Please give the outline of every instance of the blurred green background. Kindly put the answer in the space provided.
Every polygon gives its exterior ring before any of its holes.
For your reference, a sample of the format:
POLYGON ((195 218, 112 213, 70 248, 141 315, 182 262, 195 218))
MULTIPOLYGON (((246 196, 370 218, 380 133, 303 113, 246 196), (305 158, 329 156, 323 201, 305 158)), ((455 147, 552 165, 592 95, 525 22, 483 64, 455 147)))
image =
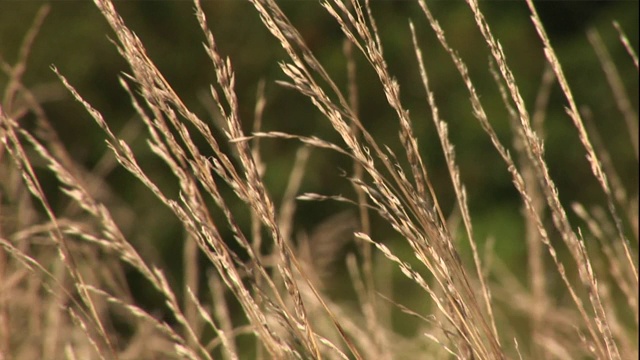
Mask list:
MULTIPOLYGON (((447 121, 468 195, 478 241, 491 237, 495 240, 497 253, 517 275, 524 276, 526 258, 519 199, 504 165, 474 118, 463 82, 414 1, 372 1, 390 70, 399 81, 404 105, 410 111, 421 150, 446 213, 453 210, 454 196, 420 80, 407 20, 414 21, 441 116, 447 121)), ((144 130, 135 117, 127 95, 118 84, 117 75, 130 71, 110 40, 116 37, 93 4, 88 1, 52 1, 50 12, 33 46, 24 83, 42 97, 48 117, 75 159, 91 170, 102 160, 106 150, 104 136, 85 110, 66 93, 50 68, 53 64, 97 110, 101 111, 114 131, 126 131, 140 162, 165 189, 175 191, 175 182, 146 146, 144 130)), ((638 169, 623 120, 595 54, 586 37, 587 28, 599 30, 623 78, 634 109, 638 110, 638 74, 618 39, 612 21, 618 21, 638 50, 638 1, 540 1, 536 4, 562 63, 578 104, 588 106, 630 194, 637 197, 638 169)), ((341 144, 338 136, 306 98, 274 83, 285 78, 277 65, 288 58, 262 24, 253 6, 246 1, 219 0, 202 2, 221 54, 229 56, 236 72, 238 95, 245 129, 250 132, 258 83, 265 80, 267 104, 262 128, 306 135, 314 135, 341 144)), ((204 119, 210 119, 207 87, 215 81, 214 72, 202 46, 203 39, 190 1, 115 1, 116 7, 127 24, 142 40, 155 63, 187 105, 204 119)), ((144 255, 168 267, 171 280, 180 282, 183 232, 178 222, 137 180, 119 167, 108 172, 107 179, 117 199, 112 201, 131 210, 116 217, 128 237, 144 255)), ((592 176, 572 123, 563 109, 566 104, 558 86, 553 86, 546 125, 547 162, 565 203, 580 201, 588 205, 604 203, 602 193, 592 176)), ((520 1, 481 1, 481 7, 506 53, 525 100, 532 112, 545 64, 541 45, 530 21, 526 5, 520 1)), ((465 60, 491 121, 506 144, 512 145, 508 117, 487 67, 489 53, 464 1, 430 1, 430 6, 459 55, 465 60)), ((281 6, 339 86, 346 91, 346 74, 340 29, 316 1, 280 1, 281 6)), ((363 55, 357 54, 360 112, 363 122, 378 140, 401 153, 397 133, 397 121, 363 55)), ((350 184, 339 174, 353 166, 347 159, 325 151, 313 150, 301 191, 355 197, 350 184)), ((42 1, 0 1, 0 55, 13 64, 21 41, 42 1)), ((276 204, 280 202, 298 143, 267 139, 261 143, 267 168, 265 178, 276 204)), ((310 230, 329 215, 347 207, 338 203, 298 203, 295 231, 310 230)), ((388 242, 398 252, 405 252, 387 226, 374 221, 374 239, 388 242)), ((67 200, 53 191, 55 184, 51 178, 51 194, 56 208, 62 208, 67 200)), ((239 203, 232 206, 248 230, 248 216, 239 203)), ((1 76, 0 89, 6 84, 6 76, 1 76)))

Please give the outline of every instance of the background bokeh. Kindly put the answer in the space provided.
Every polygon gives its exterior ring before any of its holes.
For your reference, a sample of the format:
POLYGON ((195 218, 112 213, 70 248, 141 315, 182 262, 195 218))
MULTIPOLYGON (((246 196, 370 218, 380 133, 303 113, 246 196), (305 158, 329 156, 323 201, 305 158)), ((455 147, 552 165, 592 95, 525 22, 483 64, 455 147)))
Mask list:
MULTIPOLYGON (((452 212, 454 199, 449 177, 430 116, 411 43, 408 20, 414 21, 442 118, 447 120, 469 199, 478 241, 493 237, 498 255, 517 276, 524 276, 526 258, 519 198, 511 183, 509 174, 471 113, 471 106, 461 79, 414 1, 372 1, 391 73, 398 78, 405 107, 410 110, 419 144, 445 212, 452 212)), ((166 190, 176 187, 173 179, 145 145, 145 130, 134 116, 127 94, 119 87, 117 76, 129 70, 111 40, 115 36, 91 1, 52 1, 50 12, 33 46, 24 82, 40 96, 47 115, 75 160, 90 169, 109 163, 103 134, 83 108, 64 90, 50 67, 55 66, 96 109, 100 110, 115 131, 123 133, 139 156, 139 161, 166 190)), ((638 74, 618 39, 612 21, 618 21, 638 50, 638 1, 538 1, 538 9, 562 63, 578 104, 588 106, 625 184, 634 197, 638 192, 638 169, 623 119, 585 32, 592 28, 600 32, 622 76, 634 108, 638 109, 638 74)), ((277 63, 286 60, 286 55, 262 24, 256 12, 248 1, 216 0, 202 2, 221 53, 230 57, 236 73, 236 87, 246 131, 251 131, 257 85, 264 80, 267 102, 262 129, 316 136, 339 143, 339 136, 304 97, 275 83, 285 78, 277 63)), ((213 123, 208 88, 215 80, 214 72, 202 46, 203 39, 190 1, 115 1, 116 7, 130 28, 136 32, 166 79, 194 112, 213 123)), ((106 178, 114 196, 107 200, 126 236, 146 256, 167 269, 172 282, 181 282, 183 232, 175 218, 140 183, 122 169, 107 166, 106 178)), ((560 190, 561 199, 566 202, 602 203, 603 196, 591 174, 575 130, 563 109, 566 103, 557 85, 552 92, 545 128, 548 166, 560 190)), ((431 1, 430 5, 454 48, 466 62, 490 118, 502 139, 509 143, 511 136, 507 115, 488 67, 489 53, 464 1, 431 1)), ((525 4, 519 1, 481 1, 481 7, 502 44, 526 103, 533 106, 544 69, 544 56, 525 4)), ((340 87, 346 90, 346 74, 341 32, 335 21, 314 1, 283 1, 279 3, 340 87)), ((361 55, 357 54, 360 112, 363 122, 378 140, 398 150, 397 122, 371 69, 361 55)), ((354 196, 350 183, 339 174, 353 166, 347 159, 325 151, 313 150, 301 191, 354 196)), ((0 55, 13 64, 21 41, 42 1, 0 1, 0 55)), ((298 143, 278 140, 262 141, 266 182, 276 203, 281 199, 298 143)), ((310 231, 324 218, 348 206, 325 202, 298 204, 295 231, 310 231)), ((389 227, 374 221, 375 239, 386 242, 401 254, 404 250, 389 227)), ((62 208, 68 200, 54 191, 57 184, 43 172, 43 179, 48 182, 54 207, 62 208)), ((239 203, 235 210, 248 230, 248 215, 239 203)), ((133 292, 152 306, 154 300, 141 288, 133 292)), ((4 88, 6 77, 0 75, 0 88, 4 88)), ((129 278, 136 289, 136 273, 129 278)))

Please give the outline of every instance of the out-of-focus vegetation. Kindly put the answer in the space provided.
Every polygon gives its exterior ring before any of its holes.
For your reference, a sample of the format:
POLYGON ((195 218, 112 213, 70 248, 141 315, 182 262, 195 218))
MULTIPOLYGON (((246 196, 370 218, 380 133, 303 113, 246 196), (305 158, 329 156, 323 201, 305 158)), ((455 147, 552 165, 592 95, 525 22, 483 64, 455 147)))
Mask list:
MULTIPOLYGON (((131 122, 131 106, 113 74, 126 70, 126 64, 113 47, 108 26, 92 3, 78 1, 54 1, 29 59, 25 83, 42 91, 47 100, 44 106, 58 132, 74 157, 89 166, 96 164, 105 151, 101 133, 63 89, 50 68, 54 64, 118 130, 131 122)), ((614 19, 626 30, 632 45, 637 43, 637 1, 607 2, 539 2, 540 12, 575 89, 578 102, 597 105, 593 112, 600 130, 629 186, 637 183, 636 162, 626 150, 628 139, 619 137, 624 130, 624 122, 613 120, 617 113, 615 102, 586 33, 590 28, 599 31, 621 71, 631 99, 637 103, 637 77, 612 25, 614 19)), ((276 62, 285 54, 262 24, 250 3, 243 1, 207 1, 202 5, 211 18, 210 25, 222 52, 230 57, 237 72, 237 91, 242 103, 253 103, 259 82, 265 80, 268 105, 265 116, 279 120, 264 122, 267 129, 303 134, 331 135, 331 130, 306 101, 274 83, 283 77, 276 62)), ((122 16, 144 42, 152 59, 186 103, 205 117, 211 104, 201 100, 212 80, 213 71, 202 49, 202 36, 194 20, 193 5, 187 1, 123 1, 116 3, 122 16)), ((459 76, 423 20, 414 20, 426 50, 426 61, 434 67, 431 79, 443 112, 451 122, 452 136, 465 171, 463 177, 483 191, 470 191, 471 205, 491 223, 494 209, 517 205, 517 197, 499 163, 491 160, 495 155, 488 140, 468 118, 470 106, 459 76)), ((434 132, 429 121, 414 57, 409 52, 410 39, 407 19, 417 14, 418 6, 414 1, 375 1, 372 6, 378 17, 389 68, 404 86, 402 96, 417 121, 414 125, 421 138, 421 150, 433 165, 433 175, 443 192, 448 192, 448 177, 434 132)), ((525 6, 517 2, 483 2, 483 8, 507 54, 526 100, 533 102, 539 87, 545 60, 525 6)), ((436 1, 433 7, 452 44, 467 63, 495 123, 505 137, 510 131, 499 95, 486 65, 488 52, 464 2, 436 1)), ((301 32, 310 47, 340 84, 347 86, 340 27, 315 1, 282 1, 281 6, 301 32)), ((572 187, 574 176, 563 176, 564 168, 587 176, 590 167, 577 148, 573 154, 564 145, 574 134, 560 106, 550 106, 547 136, 547 157, 567 199, 594 200, 596 184, 590 182, 572 187)), ((0 40, 3 58, 14 60, 19 45, 41 3, 9 1, 0 4, 0 40)), ((392 114, 380 89, 365 85, 376 76, 363 65, 358 77, 364 84, 359 90, 362 115, 374 134, 390 145, 398 141, 387 118, 392 114)), ((275 193, 283 192, 286 170, 292 160, 294 144, 266 142, 267 154, 274 154, 267 177, 275 193)), ((306 177, 307 189, 320 192, 333 188, 338 181, 336 161, 316 157, 317 176, 306 177)), ((117 172, 111 175, 117 192, 143 216, 152 199, 137 199, 143 192, 128 189, 138 186, 132 178, 117 172)), ((488 225, 494 237, 514 236, 519 230, 500 219, 504 226, 488 225)), ((162 237, 174 225, 160 220, 145 230, 156 229, 151 238, 162 237)), ((301 212, 301 223, 313 224, 323 213, 301 212)), ((550 99, 552 105, 561 104, 564 98, 555 88, 550 99)), ((250 120, 252 108, 248 106, 242 110, 245 119, 250 120)), ((147 151, 141 141, 140 150, 147 151)))

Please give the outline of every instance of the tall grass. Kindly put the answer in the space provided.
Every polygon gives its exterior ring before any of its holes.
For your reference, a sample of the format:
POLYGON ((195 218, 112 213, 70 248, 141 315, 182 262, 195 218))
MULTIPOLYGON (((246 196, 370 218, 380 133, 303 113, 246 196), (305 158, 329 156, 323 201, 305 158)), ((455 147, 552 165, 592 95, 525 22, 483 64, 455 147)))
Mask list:
MULTIPOLYGON (((252 119, 242 119, 232 60, 220 53, 199 0, 193 3, 215 79, 209 91, 220 120, 219 129, 187 107, 151 59, 140 39, 128 28, 110 0, 95 0, 96 5, 115 33, 117 49, 131 69, 119 79, 146 131, 147 145, 169 170, 164 173, 178 184, 178 191, 170 190, 150 172, 131 146, 64 76, 64 70, 53 69, 73 97, 83 106, 101 129, 115 160, 168 208, 184 227, 182 289, 125 237, 106 202, 104 179, 75 161, 56 134, 36 96, 22 81, 33 40, 46 16, 47 8, 38 13, 13 66, 2 59, 2 69, 8 79, 0 109, 0 359, 163 359, 167 358, 222 359, 351 359, 450 358, 475 359, 629 359, 638 357, 638 188, 626 189, 589 113, 579 107, 560 61, 531 0, 526 2, 548 64, 536 102, 527 104, 506 55, 476 0, 466 1, 491 57, 487 65, 502 96, 513 136, 505 140, 498 134, 462 56, 453 48, 426 0, 418 1, 421 12, 409 21, 413 58, 455 194, 454 214, 448 214, 420 148, 412 117, 400 96, 401 86, 388 67, 379 29, 369 1, 326 0, 320 3, 342 30, 348 87, 337 84, 275 0, 250 0, 263 23, 287 54, 279 64, 287 80, 278 83, 305 96, 336 132, 339 141, 261 129, 266 100, 260 85, 252 119), (525 232, 519 241, 527 245, 526 283, 521 283, 503 264, 489 242, 478 238, 466 193, 475 184, 464 184, 445 117, 440 112, 438 103, 426 64, 416 21, 426 21, 459 73, 477 122, 491 142, 520 197, 525 232), (601 192, 602 203, 594 207, 564 200, 546 161, 544 125, 551 87, 558 85, 564 97, 567 121, 571 121, 601 192), (374 136, 359 113, 356 55, 364 57, 394 115, 400 147, 392 149, 374 136), (319 153, 335 152, 351 160, 353 167, 344 177, 354 188, 352 196, 301 192, 311 149, 319 153), (293 141, 301 143, 282 199, 275 199, 265 182, 261 141, 293 141), (295 212, 298 201, 347 202, 354 212, 338 212, 309 234, 296 233, 295 212), (426 310, 417 310, 391 297, 391 265, 415 284, 426 310), (161 316, 138 302, 125 274, 133 271, 155 290, 165 314, 161 316), (395 252, 376 232, 373 221, 386 223, 411 250, 410 256, 395 252), (329 282, 348 280, 354 296, 350 304, 329 295, 329 282), (411 337, 398 333, 390 314, 415 318, 419 328, 411 337), (51 206, 51 196, 68 198, 65 208, 51 206), (347 273, 338 278, 330 273, 344 264, 347 273), (251 226, 245 228, 240 218, 249 213, 251 226), (472 256, 461 256, 461 249, 469 247, 472 256), (34 116, 35 122, 28 126, 26 116, 34 116), (353 244, 347 257, 339 256, 353 244)), ((619 25, 620 44, 605 44, 595 31, 588 33, 630 136, 631 149, 638 160, 638 117, 607 47, 623 45, 638 71, 637 55, 619 25)))

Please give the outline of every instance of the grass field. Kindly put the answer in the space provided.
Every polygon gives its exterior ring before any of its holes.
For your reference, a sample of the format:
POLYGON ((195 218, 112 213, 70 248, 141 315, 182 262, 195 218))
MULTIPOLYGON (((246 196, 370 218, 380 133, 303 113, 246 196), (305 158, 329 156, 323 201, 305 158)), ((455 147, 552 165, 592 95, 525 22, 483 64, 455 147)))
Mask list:
POLYGON ((188 73, 198 64, 193 80, 212 84, 188 99, 172 86, 176 72, 164 72, 169 64, 129 27, 118 11, 124 3, 94 0, 126 70, 111 75, 122 86, 116 102, 127 104, 130 114, 111 119, 70 80, 65 69, 53 63, 56 85, 36 86, 26 79, 51 7, 41 6, 12 59, 0 43, 3 94, 0 106, 0 359, 356 359, 632 359, 638 357, 638 30, 609 21, 606 29, 591 27, 583 37, 593 61, 573 59, 570 46, 558 50, 532 0, 517 4, 526 15, 510 30, 492 27, 499 12, 493 3, 466 0, 464 21, 439 24, 448 9, 443 3, 421 0, 398 6, 410 8, 396 31, 382 11, 395 5, 364 1, 326 0, 314 5, 339 37, 339 50, 325 48, 311 26, 287 16, 303 3, 251 0, 243 4, 277 48, 268 54, 217 40, 224 23, 207 20, 216 2, 190 3, 199 38, 179 40, 202 44, 208 63, 198 76, 203 61, 187 59, 177 67, 188 73), (92 132, 51 108, 47 103, 67 98, 92 119, 92 132), (242 73, 242 66, 258 61, 265 74, 242 73), (473 40, 455 35, 466 28, 474 31, 473 40), (466 63, 476 47, 485 58, 466 63), (96 149, 102 154, 93 160, 84 155, 96 149), (239 57, 226 57, 226 45, 239 57))

